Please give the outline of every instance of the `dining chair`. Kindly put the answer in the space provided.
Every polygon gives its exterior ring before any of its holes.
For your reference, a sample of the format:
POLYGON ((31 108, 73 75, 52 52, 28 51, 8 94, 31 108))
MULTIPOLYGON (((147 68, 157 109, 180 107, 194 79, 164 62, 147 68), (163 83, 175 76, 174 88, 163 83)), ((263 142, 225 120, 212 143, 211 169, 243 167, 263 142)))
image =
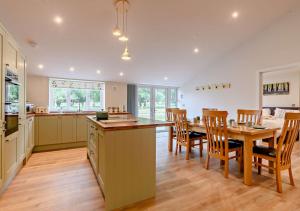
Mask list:
POLYGON ((272 148, 263 146, 253 146, 253 156, 258 159, 255 164, 258 165, 258 174, 261 175, 261 167, 266 167, 275 170, 276 174, 277 192, 282 193, 281 171, 285 170, 289 170, 289 175, 290 183, 293 187, 295 185, 292 173, 291 162, 291 156, 294 144, 297 138, 300 127, 300 113, 285 113, 285 119, 281 135, 278 143, 276 148, 272 148), (275 165, 274 167, 262 164, 262 158, 269 161, 273 161, 275 165))
POLYGON ((262 123, 261 122, 262 111, 260 110, 252 110, 238 109, 237 112, 237 123, 240 124, 244 123, 244 124, 248 125, 250 122, 253 125, 258 124, 262 123))
POLYGON ((174 118, 173 119, 174 115, 173 117, 173 111, 175 110, 179 110, 179 108, 166 108, 166 121, 168 121, 173 122, 174 118))
POLYGON ((186 116, 187 111, 183 109, 179 109, 177 110, 173 110, 173 117, 175 122, 176 140, 176 147, 175 156, 176 154, 177 156, 178 150, 178 148, 181 153, 181 148, 182 146, 186 147, 186 160, 189 160, 189 156, 192 148, 196 146, 199 146, 200 153, 200 157, 202 157, 203 145, 202 135, 192 132, 189 131, 188 122, 186 116))
MULTIPOLYGON (((239 124, 252 125, 257 125, 261 124, 262 110, 252 110, 242 109, 238 109, 237 112, 237 123, 239 124)), ((241 143, 243 146, 243 142, 242 142, 238 140, 231 140, 238 143, 241 143)), ((256 141, 253 143, 255 147, 256 145, 256 141)), ((255 163, 256 162, 256 158, 254 158, 255 163)))
POLYGON ((242 144, 228 140, 227 124, 227 120, 228 112, 226 111, 211 111, 207 110, 203 112, 204 122, 206 128, 207 140, 208 140, 206 161, 205 165, 206 169, 209 169, 209 165, 210 157, 220 159, 221 163, 223 160, 225 164, 225 169, 224 174, 225 178, 228 178, 229 170, 229 160, 231 159, 238 158, 239 169, 241 172, 242 164, 242 144), (230 152, 238 152, 235 156, 230 156, 230 152))

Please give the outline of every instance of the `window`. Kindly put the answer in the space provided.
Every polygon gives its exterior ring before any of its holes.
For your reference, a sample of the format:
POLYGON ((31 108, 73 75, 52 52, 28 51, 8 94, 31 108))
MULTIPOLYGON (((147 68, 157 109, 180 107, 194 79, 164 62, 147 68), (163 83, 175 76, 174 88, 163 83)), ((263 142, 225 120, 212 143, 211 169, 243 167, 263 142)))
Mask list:
POLYGON ((51 78, 49 81, 49 106, 50 111, 98 111, 104 108, 104 83, 101 82, 89 81, 70 80, 64 79, 55 79, 51 78))
POLYGON ((177 107, 177 88, 170 87, 166 87, 150 86, 142 85, 137 87, 137 107, 138 117, 146 118, 150 119, 159 120, 165 120, 165 111, 167 107, 173 107, 173 108, 177 107))
POLYGON ((172 108, 176 108, 178 103, 177 88, 169 88, 168 91, 169 103, 169 107, 172 108))

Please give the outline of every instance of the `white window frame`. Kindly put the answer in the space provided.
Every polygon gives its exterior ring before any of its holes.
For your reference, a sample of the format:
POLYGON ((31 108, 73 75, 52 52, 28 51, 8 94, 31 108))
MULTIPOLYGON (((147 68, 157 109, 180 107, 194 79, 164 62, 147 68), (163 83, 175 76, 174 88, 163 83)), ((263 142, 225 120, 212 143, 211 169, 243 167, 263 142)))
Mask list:
MULTIPOLYGON (((64 81, 74 82, 91 83, 96 83, 101 84, 101 88, 99 91, 103 90, 102 91, 102 104, 100 108, 99 108, 100 110, 105 108, 105 83, 103 82, 98 81, 80 80, 73 79, 59 78, 49 78, 48 81, 48 86, 49 98, 48 102, 49 104, 49 111, 52 112, 56 112, 60 110, 56 109, 53 109, 51 100, 52 101, 53 100, 52 91, 53 88, 64 88, 69 89, 68 92, 70 92, 72 88, 72 87, 52 87, 50 83, 50 82, 54 80, 60 81, 66 80, 64 81)), ((69 110, 64 110, 65 112, 72 111, 71 109, 67 109, 69 110)), ((78 88, 74 87, 73 89, 81 89, 79 88, 78 88)), ((91 88, 87 88, 88 90, 92 90, 91 88)), ((86 99, 90 99, 90 98, 86 96, 86 99)), ((101 103, 101 99, 100 97, 100 101, 101 103)), ((81 107, 81 111, 83 111, 82 109, 81 107)), ((90 111, 94 111, 96 110, 92 110, 90 111)), ((85 88, 81 88, 82 89, 84 89, 85 88)), ((97 90, 96 88, 95 90, 97 90)))
POLYGON ((137 85, 136 96, 136 108, 137 116, 139 116, 138 109, 138 89, 141 88, 150 88, 150 119, 153 120, 155 119, 155 89, 165 89, 166 91, 166 108, 170 107, 171 101, 170 89, 175 89, 176 91, 176 108, 178 105, 178 87, 162 86, 149 85, 139 84, 141 85, 137 85))

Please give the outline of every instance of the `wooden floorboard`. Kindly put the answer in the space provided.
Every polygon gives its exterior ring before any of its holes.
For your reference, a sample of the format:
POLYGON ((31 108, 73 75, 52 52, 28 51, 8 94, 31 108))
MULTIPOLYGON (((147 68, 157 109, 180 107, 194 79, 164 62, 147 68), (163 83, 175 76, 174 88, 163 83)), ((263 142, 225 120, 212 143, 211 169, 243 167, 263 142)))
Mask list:
MULTIPOLYGON (((293 170, 296 187, 289 186, 287 171, 283 175, 283 194, 276 193, 276 183, 274 175, 270 175, 266 169, 262 171, 262 176, 257 175, 256 171, 253 167, 253 178, 254 184, 250 187, 243 185, 243 176, 237 171, 237 161, 230 161, 230 171, 229 178, 225 179, 223 175, 223 169, 217 160, 211 159, 210 170, 203 169, 204 158, 200 159, 198 150, 194 150, 189 161, 185 160, 185 150, 177 156, 167 151, 167 133, 159 133, 157 141, 157 190, 155 198, 137 204, 126 210, 250 210, 300 210, 300 143, 296 143, 293 154, 293 170)), ((46 210, 82 210, 86 211, 93 210, 104 210, 104 201, 89 163, 86 157, 86 149, 74 149, 33 154, 28 163, 20 172, 0 199, 0 210, 25 210, 46 210)))

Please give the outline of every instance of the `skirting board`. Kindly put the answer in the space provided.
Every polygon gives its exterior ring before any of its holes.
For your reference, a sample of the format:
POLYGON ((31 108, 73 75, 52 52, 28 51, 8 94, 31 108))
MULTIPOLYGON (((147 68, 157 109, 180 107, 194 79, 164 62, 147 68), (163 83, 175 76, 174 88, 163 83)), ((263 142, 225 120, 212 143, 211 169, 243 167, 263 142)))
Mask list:
POLYGON ((87 146, 87 142, 78 142, 74 143, 68 143, 58 144, 50 145, 36 146, 34 147, 33 152, 37 152, 50 151, 59 150, 75 148, 85 147, 87 146))

